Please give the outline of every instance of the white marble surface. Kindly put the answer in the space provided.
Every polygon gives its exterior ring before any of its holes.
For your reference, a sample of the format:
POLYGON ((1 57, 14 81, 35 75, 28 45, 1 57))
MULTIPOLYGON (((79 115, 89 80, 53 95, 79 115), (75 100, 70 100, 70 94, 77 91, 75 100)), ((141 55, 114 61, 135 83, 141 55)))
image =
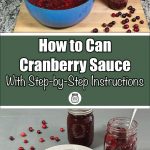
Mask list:
MULTIPOLYGON (((29 150, 30 145, 34 145, 36 148, 36 150, 44 150, 49 147, 62 144, 68 144, 67 136, 67 132, 61 133, 59 132, 59 128, 63 126, 66 130, 66 124, 67 110, 56 109, 44 110, 33 110, 29 109, 31 110, 0 110, 0 150, 16 150, 20 146, 24 146, 25 150, 29 150), (37 132, 29 133, 28 128, 30 126, 34 127, 34 129, 40 129, 41 124, 40 123, 42 119, 46 119, 48 123, 49 128, 45 130, 42 130, 44 134, 38 135, 35 133, 37 132), (22 139, 19 135, 20 131, 24 131, 29 135, 26 137, 29 141, 29 144, 24 144, 22 139), (60 143, 50 141, 49 138, 50 135, 59 135, 61 139, 60 143), (40 137, 44 137, 47 141, 44 143, 39 143, 38 141, 40 137), (9 141, 8 137, 12 135, 17 139, 13 142, 9 141)), ((105 131, 106 125, 109 119, 115 117, 130 117, 132 112, 132 110, 126 109, 116 109, 112 110, 108 109, 97 109, 99 110, 94 110, 95 122, 95 135, 93 145, 90 147, 94 150, 104 150, 103 147, 103 142, 105 131)), ((138 123, 138 149, 136 150, 150 150, 150 129, 149 131, 150 125, 150 110, 139 110, 136 115, 135 119, 138 123)))
MULTIPOLYGON (((0 0, 0 30, 1 34, 3 32, 12 32, 15 26, 16 18, 16 17, 18 14, 20 6, 20 3, 23 1, 21 0, 0 0)), ((150 0, 141 0, 142 2, 143 7, 145 12, 145 14, 149 23, 149 27, 150 25, 150 0)))

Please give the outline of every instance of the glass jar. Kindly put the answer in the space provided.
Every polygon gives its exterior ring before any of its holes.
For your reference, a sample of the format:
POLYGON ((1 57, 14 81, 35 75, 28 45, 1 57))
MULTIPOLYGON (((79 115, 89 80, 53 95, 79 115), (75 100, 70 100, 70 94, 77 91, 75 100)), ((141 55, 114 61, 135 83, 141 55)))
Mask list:
POLYGON ((108 0, 108 4, 110 8, 117 10, 125 8, 127 6, 128 0, 108 0))
POLYGON ((136 121, 133 121, 131 127, 129 128, 130 119, 128 118, 112 118, 108 123, 107 128, 107 132, 105 136, 104 143, 104 150, 136 150, 137 136, 137 125, 138 125, 136 121))
POLYGON ((71 109, 70 111, 69 109, 67 120, 68 139, 70 144, 76 144, 86 146, 90 147, 89 146, 92 144, 94 135, 94 121, 93 110, 91 109, 71 109))

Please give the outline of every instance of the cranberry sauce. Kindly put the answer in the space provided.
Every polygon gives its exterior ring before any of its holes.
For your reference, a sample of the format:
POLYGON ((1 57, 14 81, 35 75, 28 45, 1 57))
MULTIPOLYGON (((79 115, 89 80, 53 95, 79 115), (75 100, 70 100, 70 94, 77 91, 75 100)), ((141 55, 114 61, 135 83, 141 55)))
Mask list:
POLYGON ((68 131, 68 139, 71 144, 76 144, 86 146, 90 146, 92 144, 94 135, 94 117, 91 109, 85 110, 69 110, 67 121, 68 131))
POLYGON ((29 0, 30 3, 36 6, 47 9, 54 10, 62 10, 71 8, 76 7, 86 2, 88 0, 29 0))
POLYGON ((128 2, 128 0, 108 0, 108 3, 109 7, 116 10, 117 9, 122 9, 126 7, 128 2))
POLYGON ((136 150, 137 134, 137 122, 135 121, 134 120, 130 129, 128 129, 129 127, 129 123, 130 119, 126 118, 114 118, 109 121, 107 127, 107 132, 105 136, 104 146, 104 150, 136 150))

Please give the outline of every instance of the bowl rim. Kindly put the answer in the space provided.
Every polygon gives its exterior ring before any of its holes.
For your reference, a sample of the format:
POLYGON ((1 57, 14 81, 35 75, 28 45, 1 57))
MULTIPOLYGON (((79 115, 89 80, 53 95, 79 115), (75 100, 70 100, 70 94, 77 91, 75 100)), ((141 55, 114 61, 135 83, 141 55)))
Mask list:
POLYGON ((82 4, 78 6, 72 8, 62 9, 58 10, 60 9, 50 9, 39 7, 35 5, 33 5, 33 4, 28 1, 30 0, 24 0, 25 2, 26 4, 26 2, 35 7, 42 10, 51 11, 65 11, 75 9, 80 7, 90 2, 91 1, 92 2, 93 1, 94 3, 94 0, 88 0, 82 4))

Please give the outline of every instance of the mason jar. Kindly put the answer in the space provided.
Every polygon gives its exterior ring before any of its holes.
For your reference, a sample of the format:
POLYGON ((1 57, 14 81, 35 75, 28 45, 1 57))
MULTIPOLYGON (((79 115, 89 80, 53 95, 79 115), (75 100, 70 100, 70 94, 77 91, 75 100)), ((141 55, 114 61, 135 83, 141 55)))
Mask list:
POLYGON ((107 0, 108 2, 109 7, 116 10, 122 9, 126 7, 128 2, 128 0, 107 0))
POLYGON ((90 147, 89 146, 92 144, 94 135, 94 119, 93 110, 91 109, 70 109, 68 112, 67 122, 68 138, 70 144, 76 144, 86 146, 90 147))
POLYGON ((113 118, 108 122, 107 127, 106 133, 104 141, 104 150, 136 150, 137 148, 137 129, 138 123, 134 120, 132 123, 131 127, 129 129, 130 119, 128 118, 113 118))

